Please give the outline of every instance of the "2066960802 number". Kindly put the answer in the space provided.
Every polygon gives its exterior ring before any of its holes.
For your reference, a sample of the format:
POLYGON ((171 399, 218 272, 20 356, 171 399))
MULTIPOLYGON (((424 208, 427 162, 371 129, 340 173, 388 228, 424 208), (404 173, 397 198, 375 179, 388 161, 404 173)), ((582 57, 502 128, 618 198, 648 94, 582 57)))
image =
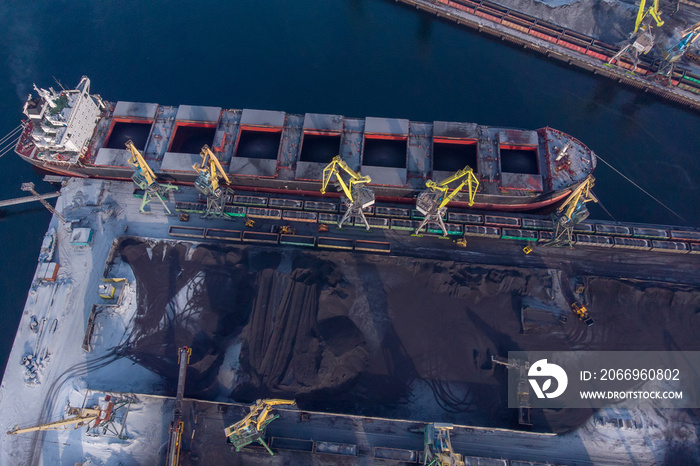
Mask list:
POLYGON ((600 380, 608 381, 623 380, 628 380, 651 381, 656 380, 675 381, 679 381, 679 369, 662 369, 601 369, 601 376, 600 380))

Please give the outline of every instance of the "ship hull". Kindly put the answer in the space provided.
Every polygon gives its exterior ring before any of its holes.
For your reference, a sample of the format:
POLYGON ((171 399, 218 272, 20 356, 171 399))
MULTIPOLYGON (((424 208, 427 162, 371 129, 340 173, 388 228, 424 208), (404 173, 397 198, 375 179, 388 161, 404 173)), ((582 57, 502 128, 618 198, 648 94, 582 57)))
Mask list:
POLYGON ((544 209, 560 202, 591 175, 597 163, 595 154, 575 138, 549 127, 533 130, 485 126, 474 123, 450 122, 416 122, 393 118, 352 118, 339 115, 311 114, 290 114, 283 112, 183 105, 178 107, 129 102, 109 103, 89 94, 89 80, 84 78, 76 89, 61 92, 41 90, 40 98, 30 98, 25 106, 26 125, 15 151, 25 160, 42 170, 60 175, 130 181, 134 171, 135 154, 140 158, 139 171, 146 165, 160 183, 191 184, 197 179, 205 148, 217 161, 220 172, 235 190, 333 198, 341 196, 330 187, 322 196, 321 190, 327 170, 337 156, 345 166, 343 176, 362 177, 378 202, 414 204, 429 181, 454 190, 463 174, 472 171, 474 183, 460 185, 452 197, 449 206, 492 211, 530 211, 544 209))
MULTIPOLYGON (((559 205, 572 191, 568 188, 542 195, 530 197, 490 196, 477 194, 474 204, 470 206, 466 201, 452 201, 449 205, 456 208, 503 212, 526 212, 544 209, 559 205)), ((320 195, 320 183, 307 182, 281 181, 266 179, 257 179, 248 177, 241 179, 236 179, 231 186, 233 190, 284 195, 299 195, 307 197, 315 197, 331 199, 337 199, 341 198, 341 193, 330 192, 320 195)), ((69 177, 79 177, 131 182, 132 171, 124 169, 92 166, 87 165, 77 166, 63 166, 30 158, 18 152, 21 158, 34 166, 39 172, 69 177)), ((416 199, 416 192, 408 189, 386 188, 375 188, 375 199, 380 202, 402 204, 414 204, 416 199)), ((169 174, 158 177, 160 181, 174 184, 192 186, 196 176, 176 175, 169 174)))

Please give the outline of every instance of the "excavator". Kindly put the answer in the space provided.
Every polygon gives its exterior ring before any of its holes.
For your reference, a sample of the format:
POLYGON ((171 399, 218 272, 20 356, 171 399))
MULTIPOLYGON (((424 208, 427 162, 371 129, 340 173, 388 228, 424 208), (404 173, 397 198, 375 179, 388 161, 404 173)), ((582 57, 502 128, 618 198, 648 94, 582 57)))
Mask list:
POLYGON ((425 446, 424 465, 435 466, 465 466, 465 462, 463 456, 455 452, 452 447, 450 439, 450 431, 454 428, 452 424, 444 423, 431 423, 426 426, 425 431, 424 444, 425 446))
POLYGON ((447 230, 443 221, 444 216, 447 208, 447 205, 467 184, 469 193, 469 206, 473 205, 479 182, 470 167, 467 166, 447 178, 437 183, 432 180, 425 182, 428 189, 419 195, 416 205, 417 210, 425 216, 423 220, 415 231, 416 236, 424 226, 430 222, 437 223, 441 228, 443 232, 443 236, 447 236, 447 230), (448 196, 449 187, 449 183, 462 179, 461 183, 448 196))
POLYGON ((13 435, 39 431, 72 429, 74 430, 87 425, 87 431, 97 428, 102 423, 110 422, 113 417, 114 403, 111 399, 111 395, 106 395, 104 399, 103 407, 96 405, 92 408, 84 408, 68 407, 67 413, 69 417, 65 419, 20 429, 17 425, 13 430, 7 432, 8 435, 13 435))
POLYGON ((195 189, 207 198, 207 206, 204 218, 225 216, 224 208, 226 200, 233 194, 232 190, 228 186, 222 187, 219 183, 220 176, 225 181, 226 185, 230 185, 230 181, 219 161, 208 145, 204 145, 200 153, 202 160, 200 164, 194 164, 193 168, 199 174, 194 183, 195 189))
POLYGON ((156 176, 132 141, 128 140, 125 145, 127 149, 131 152, 131 156, 128 161, 134 168, 134 172, 132 179, 136 186, 144 192, 140 212, 145 213, 145 207, 155 196, 161 203, 169 215, 171 213, 164 201, 169 191, 178 190, 176 186, 169 184, 161 184, 156 180, 156 176))
POLYGON ((283 405, 296 406, 295 400, 273 399, 258 399, 255 404, 250 406, 250 413, 241 420, 230 426, 224 429, 227 441, 235 446, 237 452, 255 441, 261 444, 268 452, 272 457, 274 454, 265 441, 264 437, 266 426, 279 417, 279 414, 272 415, 272 410, 273 406, 283 405))
POLYGON ((689 27, 681 32, 681 39, 677 44, 663 52, 664 61, 655 75, 663 79, 665 78, 670 86, 674 70, 677 63, 681 60, 688 50, 689 46, 693 44, 700 36, 700 21, 694 25, 689 27))
POLYGON ((323 182, 321 190, 321 194, 325 194, 328 185, 332 177, 335 176, 339 185, 345 195, 342 200, 347 209, 344 215, 338 223, 338 228, 342 228, 343 223, 349 219, 353 219, 357 217, 361 218, 367 230, 371 229, 363 212, 363 209, 373 205, 375 202, 374 192, 363 185, 371 182, 370 176, 361 176, 361 174, 353 171, 339 155, 334 157, 330 163, 323 169, 323 182), (344 171, 349 176, 349 180, 346 184, 341 175, 340 170, 344 171))
POLYGON ((595 181, 594 176, 590 175, 575 188, 553 215, 554 236, 545 246, 567 246, 571 247, 573 243, 572 236, 574 227, 589 216, 589 212, 585 204, 592 201, 597 203, 598 201, 591 191, 595 181))
POLYGON ((646 0, 640 0, 640 3, 635 23, 634 29, 627 44, 608 61, 608 65, 612 65, 616 61, 625 53, 629 55, 633 62, 634 67, 632 71, 636 72, 638 62, 640 53, 647 54, 652 48, 655 42, 654 35, 652 31, 652 18, 658 28, 665 24, 661 17, 661 12, 659 9, 659 0, 654 0, 653 5, 646 10, 646 0))

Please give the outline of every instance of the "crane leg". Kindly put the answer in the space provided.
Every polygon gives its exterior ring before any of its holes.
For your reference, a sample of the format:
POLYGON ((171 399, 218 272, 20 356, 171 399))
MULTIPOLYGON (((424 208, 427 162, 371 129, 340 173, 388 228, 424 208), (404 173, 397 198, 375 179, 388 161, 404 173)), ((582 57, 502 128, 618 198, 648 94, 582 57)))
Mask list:
POLYGON ((266 449, 271 456, 274 456, 274 454, 262 437, 262 436, 258 438, 258 442, 266 449))
POLYGON ((365 216, 363 211, 361 207, 358 209, 359 215, 362 219, 365 225, 367 231, 371 230, 370 229, 370 227, 365 216))
POLYGON ((419 233, 424 226, 428 223, 429 219, 429 218, 427 215, 419 225, 414 234, 417 235, 419 235, 419 233))
POLYGON ((422 228, 428 224, 429 222, 433 222, 438 224, 442 230, 444 238, 448 236, 447 232, 446 227, 442 219, 442 214, 444 213, 441 208, 437 213, 430 213, 426 214, 423 220, 415 231, 415 235, 418 235, 422 228))
MULTIPOLYGON (((168 214, 171 214, 171 212, 165 203, 164 199, 163 198, 158 191, 157 193, 156 191, 155 195, 161 203, 168 214)), ((165 195, 165 193, 162 194, 165 195)))
POLYGON ((436 221, 441 228, 443 233, 443 236, 446 237, 448 236, 447 233, 446 227, 442 219, 442 217, 441 212, 437 212, 439 213, 436 216, 436 221))
POLYGON ((351 215, 352 210, 352 206, 349 206, 344 215, 341 219, 338 224, 338 228, 342 228, 343 223, 345 223, 351 215))

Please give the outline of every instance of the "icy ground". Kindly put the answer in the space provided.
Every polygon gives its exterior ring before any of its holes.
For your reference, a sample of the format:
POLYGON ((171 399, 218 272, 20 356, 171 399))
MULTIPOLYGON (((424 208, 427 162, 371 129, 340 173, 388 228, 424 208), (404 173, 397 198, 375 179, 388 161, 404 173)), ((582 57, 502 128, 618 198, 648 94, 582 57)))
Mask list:
MULTIPOLYGON (((82 406, 86 388, 109 390, 117 387, 126 391, 149 393, 160 378, 127 360, 118 357, 119 348, 128 340, 129 324, 136 310, 135 289, 130 269, 117 270, 118 276, 129 279, 118 306, 104 305, 97 292, 113 240, 124 230, 128 220, 124 205, 118 204, 100 180, 70 180, 57 203, 57 209, 70 223, 94 229, 91 246, 72 246, 69 242, 71 231, 54 216, 49 226, 57 231, 57 246, 54 259, 60 266, 56 281, 52 283, 36 279, 32 283, 0 390, 0 418, 3 432, 0 436, 0 463, 4 465, 35 464, 69 464, 90 459, 96 464, 157 464, 158 448, 145 447, 143 443, 158 440, 151 435, 138 435, 158 431, 152 424, 159 426, 164 422, 160 416, 139 417, 144 404, 134 405, 130 410, 126 441, 85 436, 83 430, 9 435, 3 433, 17 427, 26 427, 63 418, 69 399, 72 406, 82 406), (85 352, 82 347, 86 327, 93 305, 99 305, 90 353, 85 352)), ((137 217, 138 222, 162 230, 164 218, 155 207, 154 214, 137 217)), ((134 199, 120 194, 119 199, 134 199)), ((96 397, 87 404, 97 404, 96 397)))
MULTIPOLYGON (((73 465, 79 462, 94 464, 158 464, 163 462, 173 404, 162 398, 133 395, 124 427, 125 408, 120 408, 113 428, 126 438, 120 440, 114 434, 91 436, 84 429, 7 435, 5 431, 63 419, 67 406, 93 406, 107 392, 138 393, 174 393, 174 387, 165 387, 161 378, 120 355, 120 351, 129 343, 131 324, 138 310, 132 271, 125 265, 110 268, 110 277, 129 280, 117 305, 106 304, 97 294, 113 242, 128 227, 128 233, 149 238, 154 242, 168 238, 168 225, 177 223, 177 217, 164 215, 160 206, 151 203, 153 211, 147 215, 138 213, 140 200, 132 197, 132 184, 72 178, 63 189, 56 208, 70 222, 93 229, 94 237, 90 246, 73 247, 69 242, 69 230, 54 217, 49 226, 57 231, 56 260, 61 266, 55 283, 33 280, 0 390, 0 465, 49 464, 73 465), (90 353, 82 349, 88 319, 96 304, 97 310, 90 353)), ((543 437, 518 434, 512 439, 523 449, 534 448, 540 442, 548 442, 541 450, 565 460, 574 445, 584 444, 588 461, 604 464, 663 464, 678 441, 682 445, 698 443, 696 427, 687 412, 620 407, 600 411, 584 426, 571 434, 543 437), (630 420, 613 426, 612 419, 630 420)), ((474 430, 462 443, 477 451, 479 447, 499 451, 503 436, 513 435, 504 431, 474 430)), ((233 386, 239 347, 233 347, 224 356, 231 370, 220 374, 221 386, 233 386)), ((171 304, 170 312, 177 313, 189 293, 184 291, 171 304)), ((421 394, 412 401, 420 402, 421 394)))

